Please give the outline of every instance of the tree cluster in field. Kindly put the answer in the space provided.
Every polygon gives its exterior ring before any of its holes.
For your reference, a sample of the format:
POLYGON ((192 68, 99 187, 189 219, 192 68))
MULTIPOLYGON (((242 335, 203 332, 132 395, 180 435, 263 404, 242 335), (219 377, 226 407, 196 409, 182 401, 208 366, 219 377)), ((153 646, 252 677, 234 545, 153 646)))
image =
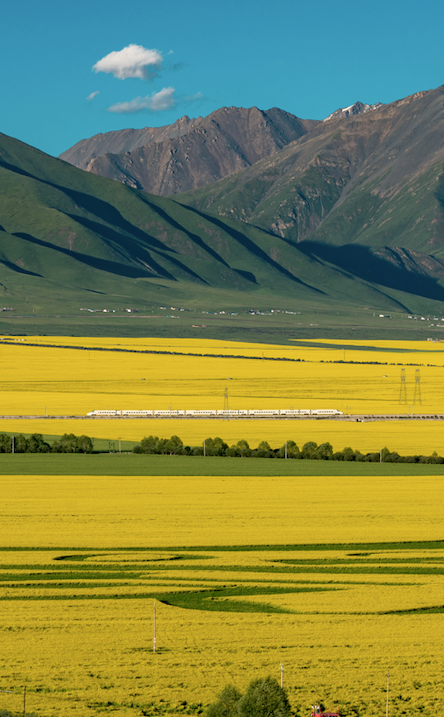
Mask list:
POLYGON ((252 680, 243 696, 233 685, 226 686, 216 700, 206 710, 205 717, 291 717, 291 707, 286 692, 273 677, 265 678, 252 680))
POLYGON ((149 436, 142 439, 141 443, 133 448, 133 453, 144 454, 155 454, 209 456, 277 458, 344 461, 369 462, 444 464, 444 459, 435 452, 430 456, 419 455, 403 456, 384 447, 381 451, 364 454, 349 447, 345 447, 342 451, 334 452, 332 445, 328 441, 319 445, 315 442, 309 441, 300 449, 294 441, 290 440, 278 449, 272 449, 267 441, 262 441, 256 449, 251 449, 246 440, 240 440, 234 445, 230 446, 219 437, 206 439, 202 446, 194 447, 185 446, 180 438, 174 435, 170 439, 153 436, 149 436))
POLYGON ((93 442, 90 437, 83 435, 78 437, 73 434, 65 434, 51 444, 45 441, 42 435, 36 433, 27 438, 21 434, 12 437, 6 434, 0 434, 0 453, 18 453, 91 453, 93 449, 93 442))

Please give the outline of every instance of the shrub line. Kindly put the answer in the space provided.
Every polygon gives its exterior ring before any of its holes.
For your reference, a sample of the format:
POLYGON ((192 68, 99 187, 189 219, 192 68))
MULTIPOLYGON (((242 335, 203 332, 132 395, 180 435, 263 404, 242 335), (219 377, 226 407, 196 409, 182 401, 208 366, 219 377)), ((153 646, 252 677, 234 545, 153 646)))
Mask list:
POLYGON ((369 462, 378 463, 411 463, 444 464, 444 459, 435 452, 430 456, 419 455, 403 456, 396 452, 391 452, 386 446, 378 452, 372 452, 365 454, 354 450, 350 447, 346 447, 341 451, 334 452, 331 443, 326 442, 319 445, 313 441, 306 442, 300 450, 294 441, 290 440, 278 449, 272 449, 268 441, 261 441, 257 449, 251 449, 247 441, 242 439, 234 445, 230 446, 219 437, 204 439, 202 446, 195 447, 185 446, 177 434, 168 439, 150 435, 142 439, 141 443, 133 447, 133 453, 140 454, 174 455, 189 456, 247 457, 264 458, 292 459, 369 462))

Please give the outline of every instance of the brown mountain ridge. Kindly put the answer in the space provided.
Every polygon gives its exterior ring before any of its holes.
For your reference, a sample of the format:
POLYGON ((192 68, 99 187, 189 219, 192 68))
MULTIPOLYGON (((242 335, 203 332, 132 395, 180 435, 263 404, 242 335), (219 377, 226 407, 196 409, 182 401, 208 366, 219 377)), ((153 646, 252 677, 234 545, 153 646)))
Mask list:
POLYGON ((421 92, 367 112, 346 117, 338 116, 319 124, 299 139, 280 151, 229 177, 175 199, 210 214, 235 218, 279 236, 299 246, 301 242, 317 243, 318 256, 324 245, 348 246, 359 244, 374 247, 403 247, 429 255, 444 257, 444 85, 434 90, 421 92))
POLYGON ((91 173, 110 178, 137 189, 142 189, 153 194, 166 196, 202 187, 251 166, 260 160, 277 152, 302 136, 319 124, 317 120, 304 120, 277 108, 264 111, 255 108, 241 108, 231 107, 220 109, 203 118, 191 119, 185 116, 170 126, 137 130, 130 129, 100 134, 78 143, 62 154, 60 158, 91 173))

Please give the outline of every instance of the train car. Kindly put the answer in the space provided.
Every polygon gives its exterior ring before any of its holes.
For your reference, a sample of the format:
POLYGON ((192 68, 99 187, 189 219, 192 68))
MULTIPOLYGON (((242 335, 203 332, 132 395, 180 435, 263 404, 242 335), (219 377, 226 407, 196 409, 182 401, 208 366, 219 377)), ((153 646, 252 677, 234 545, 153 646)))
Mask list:
POLYGON ((287 415, 291 416, 300 415, 310 415, 310 410, 308 409, 283 409, 279 411, 280 415, 287 415))
POLYGON ((249 415, 249 411, 240 409, 239 410, 233 409, 226 409, 222 410, 219 410, 216 412, 218 416, 247 416, 249 415))
POLYGON ((343 413, 342 412, 335 409, 313 409, 311 414, 322 415, 343 415, 343 413))
POLYGON ((270 418, 282 416, 286 417, 305 416, 340 416, 344 413, 336 409, 233 409, 215 410, 211 409, 201 410, 184 410, 180 409, 154 410, 108 410, 95 410, 87 413, 87 416, 94 417, 110 417, 114 416, 135 417, 150 417, 154 416, 163 417, 212 417, 221 416, 234 417, 239 416, 262 417, 270 417, 270 418))
POLYGON ((273 409, 264 409, 262 410, 258 409, 254 409, 249 411, 249 415, 251 415, 256 416, 254 415, 263 416, 261 415, 268 416, 279 415, 279 410, 273 409))

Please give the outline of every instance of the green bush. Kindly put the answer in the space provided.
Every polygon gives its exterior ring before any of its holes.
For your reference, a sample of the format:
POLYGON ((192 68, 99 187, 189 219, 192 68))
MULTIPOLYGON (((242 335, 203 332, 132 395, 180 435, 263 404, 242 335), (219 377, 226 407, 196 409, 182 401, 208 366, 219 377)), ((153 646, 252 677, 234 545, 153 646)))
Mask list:
MULTIPOLYGON (((301 459, 302 455, 297 445, 294 441, 290 440, 287 443, 287 458, 292 459, 301 459)), ((285 458, 285 444, 277 451, 277 456, 280 458, 285 458)))
POLYGON ((251 681, 244 695, 240 694, 234 686, 230 685, 224 688, 215 701, 206 710, 205 717, 291 717, 291 707, 286 692, 273 677, 260 678, 251 681))
POLYGON ((237 717, 290 717, 291 713, 291 707, 285 690, 281 688, 277 680, 271 677, 253 680, 249 685, 246 692, 239 701, 237 711, 237 717))
POLYGON ((11 437, 3 433, 1 434, 0 435, 0 453, 10 453, 12 449, 12 441, 11 437))
POLYGON ((309 442, 305 443, 302 449, 302 458, 307 459, 313 459, 313 457, 318 447, 316 442, 309 442))
POLYGON ((274 457, 274 452, 271 447, 267 441, 262 441, 256 450, 252 452, 252 455, 256 457, 267 458, 274 457))
POLYGON ((93 445, 92 439, 84 435, 78 437, 71 433, 72 434, 65 434, 57 441, 52 445, 51 452, 62 453, 92 453, 93 445))
POLYGON ((328 442, 326 442, 317 447, 313 457, 319 460, 330 460, 333 455, 333 446, 328 442))
POLYGON ((226 451, 229 445, 223 441, 220 437, 215 437, 215 439, 209 438, 205 440, 205 452, 206 456, 222 456, 226 455, 226 451))
POLYGON ((143 438, 141 442, 141 452, 145 454, 153 454, 158 453, 157 448, 159 441, 159 437, 149 436, 143 438))
POLYGON ((237 717, 237 710, 239 701, 241 697, 241 693, 232 685, 227 685, 218 696, 217 700, 209 706, 205 713, 205 717, 237 717))

